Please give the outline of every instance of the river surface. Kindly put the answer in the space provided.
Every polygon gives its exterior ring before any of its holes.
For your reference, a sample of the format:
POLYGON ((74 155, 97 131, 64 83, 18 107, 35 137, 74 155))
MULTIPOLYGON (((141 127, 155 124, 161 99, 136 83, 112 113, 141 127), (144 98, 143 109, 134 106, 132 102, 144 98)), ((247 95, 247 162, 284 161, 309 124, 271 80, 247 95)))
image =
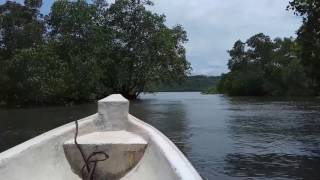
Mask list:
MULTIPOLYGON (((313 98, 300 98, 294 99, 274 98, 230 97, 219 95, 202 95, 198 93, 157 93, 143 95, 140 100, 131 102, 130 112, 134 115, 157 128, 165 134, 176 144, 192 163, 205 180, 217 179, 221 180, 236 179, 320 179, 320 101, 313 98)), ((96 112, 96 103, 66 107, 54 107, 19 109, 0 109, 0 152, 33 137, 63 124, 96 112)))

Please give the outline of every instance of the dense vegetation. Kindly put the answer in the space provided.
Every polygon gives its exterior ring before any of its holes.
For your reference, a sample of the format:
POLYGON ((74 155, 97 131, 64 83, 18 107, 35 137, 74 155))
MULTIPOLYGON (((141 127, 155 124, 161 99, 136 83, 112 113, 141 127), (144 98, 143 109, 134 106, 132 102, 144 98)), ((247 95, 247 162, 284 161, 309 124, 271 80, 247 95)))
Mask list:
POLYGON ((245 42, 237 41, 229 52, 230 58, 228 65, 230 73, 224 74, 217 88, 219 92, 226 93, 230 95, 263 95, 282 96, 319 95, 320 91, 320 20, 320 1, 316 0, 292 0, 287 9, 294 10, 295 14, 299 15, 303 17, 303 24, 298 31, 296 39, 290 38, 281 39, 277 38, 273 40, 268 36, 260 33, 251 37, 245 42))
POLYGON ((42 4, 42 0, 25 0, 24 4, 8 1, 0 6, 0 103, 13 104, 36 104, 76 102, 99 98, 112 93, 120 93, 129 98, 135 98, 152 83, 157 82, 180 81, 188 75, 190 66, 186 59, 184 44, 187 40, 186 33, 180 25, 170 28, 165 25, 165 16, 156 14, 145 8, 153 3, 148 0, 118 0, 110 5, 103 0, 88 1, 82 0, 73 1, 69 0, 59 0, 54 2, 48 15, 41 14, 39 10, 42 4))
POLYGON ((209 90, 212 86, 213 84, 215 86, 218 82, 220 78, 219 76, 209 76, 197 75, 195 76, 188 76, 186 80, 180 82, 174 83, 157 83, 150 87, 149 91, 166 92, 182 92, 186 91, 191 92, 205 92, 209 90))

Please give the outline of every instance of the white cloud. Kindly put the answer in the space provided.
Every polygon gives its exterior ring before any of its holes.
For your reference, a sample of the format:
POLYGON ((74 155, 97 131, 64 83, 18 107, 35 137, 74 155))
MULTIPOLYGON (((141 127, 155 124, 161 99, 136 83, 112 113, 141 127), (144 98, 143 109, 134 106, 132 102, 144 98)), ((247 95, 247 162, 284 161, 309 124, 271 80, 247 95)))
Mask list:
POLYGON ((203 74, 218 75, 227 71, 227 65, 228 57, 227 50, 231 48, 236 40, 240 39, 244 40, 257 33, 261 32, 271 36, 273 38, 277 37, 294 36, 296 31, 300 25, 301 21, 298 17, 294 16, 292 12, 285 11, 289 1, 287 0, 199 0, 154 0, 155 6, 150 8, 157 13, 165 14, 167 17, 167 24, 171 26, 178 24, 182 24, 188 33, 189 42, 186 46, 188 59, 191 63, 193 68, 193 74, 203 74))

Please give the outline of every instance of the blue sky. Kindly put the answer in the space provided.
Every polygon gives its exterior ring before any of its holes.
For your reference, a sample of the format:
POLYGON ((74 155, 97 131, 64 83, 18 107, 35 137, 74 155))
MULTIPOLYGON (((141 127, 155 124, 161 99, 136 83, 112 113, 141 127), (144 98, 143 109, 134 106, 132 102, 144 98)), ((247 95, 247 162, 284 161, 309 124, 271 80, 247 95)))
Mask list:
MULTIPOLYGON (((289 0, 153 0, 155 6, 148 8, 153 11, 161 14, 165 14, 167 18, 167 23, 170 27, 176 24, 181 24, 188 33, 188 37, 189 41, 186 45, 187 53, 187 57, 193 68, 192 74, 218 75, 227 71, 227 62, 229 58, 227 50, 232 48, 234 42, 239 39, 244 41, 254 34, 262 32, 272 37, 284 37, 295 36, 295 33, 301 24, 301 19, 286 10, 289 0)), ((42 11, 45 13, 49 12, 51 4, 54 0, 43 0, 43 4, 42 11)), ((0 0, 1 3, 5 0, 0 0)))

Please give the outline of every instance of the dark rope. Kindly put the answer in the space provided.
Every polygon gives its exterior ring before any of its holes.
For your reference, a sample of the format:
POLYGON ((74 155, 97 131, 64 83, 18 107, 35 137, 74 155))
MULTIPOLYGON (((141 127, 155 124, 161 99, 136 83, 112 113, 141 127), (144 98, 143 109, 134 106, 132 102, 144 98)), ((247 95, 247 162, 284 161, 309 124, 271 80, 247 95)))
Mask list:
POLYGON ((87 170, 87 172, 90 172, 90 168, 86 160, 85 154, 84 153, 81 147, 78 143, 77 141, 78 133, 79 125, 78 127, 78 122, 76 119, 75 123, 76 125, 76 129, 74 138, 74 142, 76 146, 80 152, 83 160, 85 164, 85 166, 87 170))
POLYGON ((94 152, 89 155, 87 159, 81 147, 78 143, 77 140, 79 126, 78 128, 78 121, 76 120, 75 122, 76 126, 76 130, 74 140, 74 142, 76 146, 80 152, 83 160, 84 162, 84 164, 81 170, 81 175, 83 180, 84 179, 93 180, 95 170, 98 162, 107 160, 109 157, 109 155, 104 152, 100 151, 94 152), (93 156, 94 157, 99 155, 103 155, 104 157, 100 159, 97 158, 97 159, 92 160, 93 156), (85 178, 85 171, 83 170, 86 170, 88 174, 88 176, 89 177, 85 178), (92 168, 90 168, 90 164, 93 164, 92 168))
MULTIPOLYGON (((86 159, 88 160, 86 160, 88 164, 93 164, 91 171, 90 170, 89 175, 88 179, 90 180, 93 180, 93 176, 96 168, 96 166, 98 162, 107 160, 109 157, 105 152, 99 151, 98 152, 94 152, 90 154, 90 156, 86 159), (93 159, 92 161, 92 158, 96 157, 94 156, 99 156, 97 155, 103 155, 104 157, 100 159, 93 159)), ((82 176, 84 176, 85 165, 84 167, 83 165, 82 170, 82 176)))

